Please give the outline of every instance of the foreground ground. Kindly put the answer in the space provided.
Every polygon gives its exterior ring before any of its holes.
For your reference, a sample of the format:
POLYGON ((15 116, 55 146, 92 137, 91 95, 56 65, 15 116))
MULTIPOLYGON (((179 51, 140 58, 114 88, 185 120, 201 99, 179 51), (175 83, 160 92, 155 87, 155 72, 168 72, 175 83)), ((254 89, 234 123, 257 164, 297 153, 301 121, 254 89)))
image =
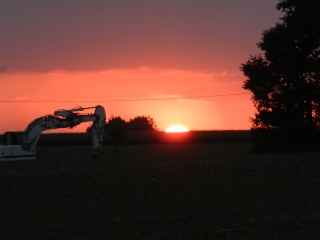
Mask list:
POLYGON ((122 145, 117 149, 113 146, 105 147, 107 155, 105 160, 91 160, 91 147, 43 147, 43 153, 36 162, 0 162, 0 239, 155 239, 316 239, 320 238, 320 153, 278 154, 251 154, 251 145, 247 143, 220 144, 122 145))

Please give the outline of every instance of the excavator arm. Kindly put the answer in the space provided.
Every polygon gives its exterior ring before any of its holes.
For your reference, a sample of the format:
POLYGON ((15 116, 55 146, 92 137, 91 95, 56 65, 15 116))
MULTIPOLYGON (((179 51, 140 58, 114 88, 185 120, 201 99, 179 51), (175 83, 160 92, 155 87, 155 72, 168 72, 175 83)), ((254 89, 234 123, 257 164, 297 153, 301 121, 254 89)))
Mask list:
POLYGON ((101 155, 102 151, 103 133, 104 125, 106 118, 105 110, 102 106, 98 105, 99 106, 85 108, 79 107, 68 110, 61 109, 54 112, 54 115, 47 115, 36 119, 29 124, 23 134, 21 138, 21 145, 23 150, 30 151, 35 151, 36 146, 42 132, 50 129, 65 128, 72 128, 84 122, 93 122, 92 127, 92 136, 93 156, 96 157, 101 155), (95 108, 95 112, 92 114, 79 114, 79 112, 90 108, 95 108))

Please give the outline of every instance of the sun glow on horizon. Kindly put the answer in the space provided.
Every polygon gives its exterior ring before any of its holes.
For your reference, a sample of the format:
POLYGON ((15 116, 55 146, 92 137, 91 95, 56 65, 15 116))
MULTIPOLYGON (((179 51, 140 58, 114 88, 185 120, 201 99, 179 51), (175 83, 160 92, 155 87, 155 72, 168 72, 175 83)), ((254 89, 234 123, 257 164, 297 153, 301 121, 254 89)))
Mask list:
POLYGON ((187 132, 190 130, 186 127, 181 125, 175 125, 168 127, 165 131, 165 132, 170 133, 176 133, 183 132, 187 132))

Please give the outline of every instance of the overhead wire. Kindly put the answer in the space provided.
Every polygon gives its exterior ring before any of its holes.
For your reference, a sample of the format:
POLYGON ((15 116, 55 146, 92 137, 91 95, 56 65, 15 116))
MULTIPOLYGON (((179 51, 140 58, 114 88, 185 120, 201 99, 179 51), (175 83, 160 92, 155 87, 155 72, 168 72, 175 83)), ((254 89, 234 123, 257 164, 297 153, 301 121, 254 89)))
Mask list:
MULTIPOLYGON (((59 99, 47 100, 49 99, 40 99, 20 100, 0 100, 0 103, 39 103, 60 102, 98 102, 96 101, 103 102, 129 102, 150 101, 156 101, 175 100, 192 99, 207 98, 224 97, 233 96, 248 95, 252 93, 230 93, 228 94, 222 94, 206 95, 186 96, 169 97, 149 98, 128 99, 109 99, 91 100, 77 99, 73 100, 59 99)), ((174 95, 176 94, 171 94, 174 95)))

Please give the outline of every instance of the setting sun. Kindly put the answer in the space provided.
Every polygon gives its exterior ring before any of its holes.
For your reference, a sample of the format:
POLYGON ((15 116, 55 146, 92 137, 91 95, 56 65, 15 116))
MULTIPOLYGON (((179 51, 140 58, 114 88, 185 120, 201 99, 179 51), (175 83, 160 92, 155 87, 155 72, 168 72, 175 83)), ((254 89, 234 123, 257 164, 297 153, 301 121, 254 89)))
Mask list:
POLYGON ((183 126, 179 125, 173 125, 175 126, 171 126, 166 129, 165 132, 169 133, 182 132, 188 132, 189 130, 189 129, 183 126))

